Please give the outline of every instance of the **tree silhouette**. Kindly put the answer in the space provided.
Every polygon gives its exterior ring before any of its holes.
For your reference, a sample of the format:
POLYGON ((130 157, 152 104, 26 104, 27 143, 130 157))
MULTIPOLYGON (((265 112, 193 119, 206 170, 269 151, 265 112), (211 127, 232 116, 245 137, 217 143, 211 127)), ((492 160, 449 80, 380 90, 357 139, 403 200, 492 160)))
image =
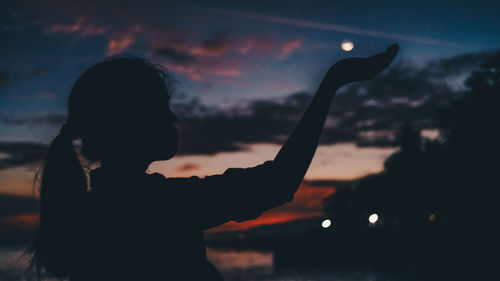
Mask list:
POLYGON ((404 233, 409 242, 425 239, 426 243, 435 242, 427 254, 422 255, 422 259, 438 261, 444 272, 451 268, 462 268, 453 271, 458 279, 485 274, 494 268, 493 261, 486 258, 488 254, 498 254, 497 242, 498 232, 495 226, 496 217, 499 213, 499 205, 497 201, 500 186, 497 179, 498 162, 500 158, 500 136, 498 132, 500 117, 500 51, 486 60, 479 69, 473 72, 465 82, 466 90, 463 96, 450 101, 449 105, 438 112, 436 120, 439 127, 439 139, 423 142, 419 132, 409 124, 402 126, 395 137, 400 149, 387 158, 382 172, 359 179, 353 188, 340 190, 327 199, 324 210, 331 217, 338 222, 336 227, 346 227, 352 231, 366 226, 366 216, 371 212, 379 212, 383 219, 378 227, 413 230, 404 233))

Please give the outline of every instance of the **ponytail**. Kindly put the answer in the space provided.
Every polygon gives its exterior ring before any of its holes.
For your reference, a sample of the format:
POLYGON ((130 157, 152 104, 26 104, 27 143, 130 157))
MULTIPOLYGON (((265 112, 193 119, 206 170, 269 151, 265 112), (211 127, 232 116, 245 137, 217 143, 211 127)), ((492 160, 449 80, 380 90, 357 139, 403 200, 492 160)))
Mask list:
POLYGON ((58 135, 51 143, 46 153, 40 187, 40 223, 37 237, 32 247, 33 255, 31 266, 36 268, 37 274, 43 270, 57 277, 67 277, 70 273, 76 258, 79 233, 77 228, 81 222, 82 204, 87 192, 87 179, 73 146, 72 141, 78 137, 69 125, 65 124, 58 135))

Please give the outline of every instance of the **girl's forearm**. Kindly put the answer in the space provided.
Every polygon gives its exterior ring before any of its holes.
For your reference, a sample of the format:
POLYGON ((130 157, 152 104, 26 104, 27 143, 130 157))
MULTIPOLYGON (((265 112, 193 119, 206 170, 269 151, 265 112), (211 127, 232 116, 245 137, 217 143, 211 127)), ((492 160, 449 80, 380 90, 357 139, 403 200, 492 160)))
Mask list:
POLYGON ((323 80, 307 109, 305 113, 294 130, 276 156, 274 160, 275 166, 279 173, 285 175, 290 180, 290 184, 296 188, 299 186, 311 162, 317 147, 332 102, 337 90, 341 87, 341 83, 333 79, 329 78, 330 73, 328 73, 323 80))

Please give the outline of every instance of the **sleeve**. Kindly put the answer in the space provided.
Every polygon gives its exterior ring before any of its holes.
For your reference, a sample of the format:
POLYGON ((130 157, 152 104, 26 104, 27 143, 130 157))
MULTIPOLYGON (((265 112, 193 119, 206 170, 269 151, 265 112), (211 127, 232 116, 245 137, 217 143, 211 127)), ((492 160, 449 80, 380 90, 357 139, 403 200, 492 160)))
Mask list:
POLYGON ((219 225, 229 221, 235 221, 240 222, 257 218, 261 214, 267 210, 293 200, 293 194, 296 188, 291 188, 281 181, 282 177, 278 175, 272 161, 268 161, 263 164, 252 168, 231 168, 226 170, 223 174, 208 176, 203 178, 193 177, 186 180, 186 190, 193 193, 188 197, 193 199, 190 203, 190 210, 195 212, 193 215, 200 219, 204 229, 208 229, 219 225))

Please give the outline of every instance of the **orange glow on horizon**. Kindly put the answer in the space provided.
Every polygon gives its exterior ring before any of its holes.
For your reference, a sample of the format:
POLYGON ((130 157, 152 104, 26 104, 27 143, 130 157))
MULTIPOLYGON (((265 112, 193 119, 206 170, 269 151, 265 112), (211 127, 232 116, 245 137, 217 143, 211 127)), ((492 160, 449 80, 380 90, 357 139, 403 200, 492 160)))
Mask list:
POLYGON ((312 212, 307 214, 291 213, 280 213, 268 212, 270 213, 265 213, 258 218, 254 220, 245 221, 240 223, 232 221, 224 224, 218 227, 208 230, 208 233, 232 232, 235 231, 245 231, 256 227, 275 224, 279 224, 293 221, 293 220, 309 218, 317 217, 323 214, 320 212, 312 212))
POLYGON ((23 214, 8 216, 1 218, 0 219, 0 228, 20 229, 30 231, 34 231, 38 225, 39 219, 39 214, 35 213, 31 213, 33 214, 23 214))
POLYGON ((261 216, 256 219, 239 223, 235 222, 229 222, 218 227, 209 230, 208 233, 216 233, 232 231, 245 231, 255 227, 290 222, 294 220, 323 216, 322 208, 324 199, 333 194, 336 190, 336 188, 331 186, 310 186, 303 183, 296 193, 293 201, 292 202, 265 212, 261 216))

